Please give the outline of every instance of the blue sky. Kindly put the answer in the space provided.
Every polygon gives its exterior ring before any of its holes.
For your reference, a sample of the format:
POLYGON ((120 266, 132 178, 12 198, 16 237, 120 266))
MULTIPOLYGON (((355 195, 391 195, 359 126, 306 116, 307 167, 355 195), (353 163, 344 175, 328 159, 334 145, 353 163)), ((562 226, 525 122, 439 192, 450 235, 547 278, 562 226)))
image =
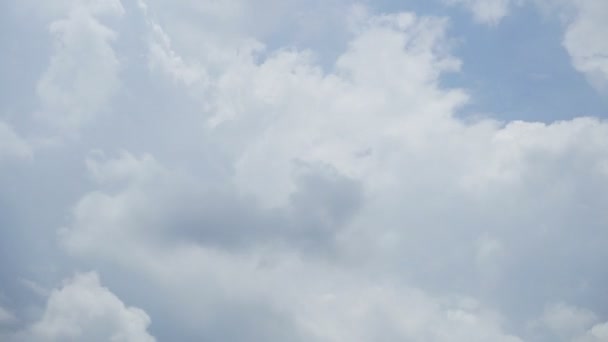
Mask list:
POLYGON ((477 111, 504 120, 534 120, 549 122, 587 115, 605 117, 608 104, 605 96, 601 95, 586 81, 584 76, 573 69, 567 52, 562 45, 563 28, 559 19, 542 12, 532 3, 525 3, 512 9, 512 13, 495 25, 488 26, 472 20, 469 12, 462 8, 447 7, 437 1, 422 2, 412 1, 373 1, 372 6, 382 12, 412 10, 422 14, 450 16, 450 37, 455 40, 454 52, 463 62, 462 72, 447 75, 443 81, 447 84, 466 88, 474 93, 474 102, 465 112, 477 111))
POLYGON ((545 122, 567 119, 583 115, 605 117, 607 105, 605 97, 598 94, 582 75, 572 68, 567 52, 562 45, 562 27, 557 19, 544 16, 531 5, 516 8, 511 16, 507 17, 497 26, 488 29, 459 16, 453 21, 455 35, 463 37, 464 43, 457 49, 464 62, 461 84, 473 90, 478 101, 478 110, 490 112, 502 119, 537 120, 545 122))
MULTIPOLYGON (((425 15, 440 15, 450 17, 449 35, 454 40, 453 52, 463 61, 462 72, 444 75, 443 81, 446 85, 466 88, 474 94, 474 101, 463 113, 479 112, 503 120, 535 120, 546 122, 568 119, 579 116, 605 116, 608 105, 606 98, 597 92, 572 65, 566 49, 562 46, 563 28, 559 19, 542 12, 531 2, 514 7, 511 14, 503 19, 499 24, 490 26, 471 20, 471 15, 466 9, 449 7, 439 1, 385 1, 372 1, 367 6, 380 13, 388 13, 398 11, 413 11, 425 15)), ((323 37, 312 39, 293 40, 298 34, 286 35, 283 31, 270 41, 269 45, 291 44, 304 48, 312 48, 318 55, 324 65, 331 67, 334 59, 341 51, 343 42, 323 37)))
POLYGON ((0 154, 0 340, 5 341, 403 341, 608 342, 606 247, 608 236, 608 44, 607 3, 601 0, 561 0, 313 1, 72 0, 0 2, 0 154))

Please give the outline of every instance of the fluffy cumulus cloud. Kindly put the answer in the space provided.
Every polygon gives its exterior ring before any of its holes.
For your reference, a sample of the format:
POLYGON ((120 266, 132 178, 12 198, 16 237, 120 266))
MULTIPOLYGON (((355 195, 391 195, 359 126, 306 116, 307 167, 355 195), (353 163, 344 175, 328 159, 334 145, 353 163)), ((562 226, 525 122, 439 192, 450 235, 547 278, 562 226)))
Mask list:
MULTIPOLYGON (((58 279, 65 279, 56 291, 37 291, 40 301, 23 299, 23 292, 7 286, 7 301, 0 297, 0 337, 12 341, 244 341, 606 341, 605 259, 608 236, 608 123, 602 118, 573 115, 572 119, 552 122, 510 121, 467 113, 475 94, 444 82, 448 74, 461 72, 462 61, 451 52, 450 19, 407 12, 383 13, 344 0, 310 6, 330 9, 319 33, 299 26, 309 12, 300 1, 263 1, 256 7, 245 1, 61 1, 46 8, 27 8, 50 26, 50 60, 40 66, 41 74, 29 96, 38 101, 30 120, 0 125, 0 156, 29 156, 28 167, 39 171, 25 171, 18 158, 0 167, 0 183, 37 181, 34 187, 0 196, 0 212, 12 213, 0 225, 25 226, 25 234, 1 232, 24 246, 48 237, 53 243, 36 258, 19 255, 20 272, 0 272, 2 278, 18 274, 38 289, 57 288, 58 279), (71 137, 44 149, 33 149, 16 131, 52 138, 71 137), (23 218, 33 197, 43 219, 23 218), (74 268, 97 270, 69 277, 74 268), (57 173, 70 178, 70 186, 58 181, 57 173), (330 40, 338 53, 319 42, 330 40)), ((467 1, 480 21, 496 24, 516 1, 467 1)))
POLYGON ((41 106, 39 117, 54 128, 64 130, 72 130, 92 119, 96 113, 100 111, 119 86, 118 72, 119 63, 110 42, 115 38, 115 33, 99 21, 99 16, 119 16, 125 12, 120 1, 73 1, 65 6, 65 16, 53 21, 49 26, 49 31, 54 39, 54 53, 50 59, 48 67, 37 84, 37 92, 41 106))
POLYGON ((608 14, 608 5, 605 1, 582 0, 573 2, 576 7, 576 15, 568 25, 566 31, 563 43, 571 57, 575 68, 586 75, 592 84, 605 94, 608 93, 608 44, 605 39, 600 38, 608 35, 608 24, 605 19, 608 14))
POLYGON ((150 317, 141 309, 127 306, 111 292, 100 284, 99 278, 96 273, 83 273, 66 280, 62 288, 53 291, 50 295, 45 309, 41 319, 30 326, 24 331, 16 334, 13 340, 18 341, 117 341, 152 342, 156 340, 145 330, 150 323, 150 317))

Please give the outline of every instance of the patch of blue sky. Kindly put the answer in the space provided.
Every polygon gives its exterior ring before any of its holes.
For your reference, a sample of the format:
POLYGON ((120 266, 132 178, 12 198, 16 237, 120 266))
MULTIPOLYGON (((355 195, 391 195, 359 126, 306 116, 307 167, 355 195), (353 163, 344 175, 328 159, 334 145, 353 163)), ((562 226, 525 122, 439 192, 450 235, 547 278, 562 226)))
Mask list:
POLYGON ((570 58, 562 43, 564 28, 557 19, 545 16, 532 4, 517 6, 496 26, 483 25, 474 21, 471 14, 459 7, 448 7, 434 1, 406 1, 383 0, 374 2, 376 10, 388 12, 408 10, 424 15, 446 16, 450 18, 449 36, 456 41, 452 53, 463 61, 461 72, 444 75, 442 80, 445 86, 466 88, 472 95, 472 102, 462 110, 462 115, 474 114, 493 117, 500 120, 519 120, 549 122, 569 119, 580 116, 592 116, 608 118, 608 99, 597 92, 587 81, 584 76, 573 68, 570 58))
POLYGON ((573 68, 570 58, 562 45, 563 28, 557 20, 544 17, 531 5, 514 8, 512 14, 504 18, 502 22, 494 28, 478 24, 459 15, 452 15, 451 35, 462 38, 462 42, 457 46, 453 53, 463 60, 462 73, 448 75, 445 79, 448 84, 453 84, 469 89, 472 94, 473 102, 467 111, 488 112, 500 119, 550 122, 581 116, 594 116, 608 118, 608 99, 599 94, 587 81, 584 76, 573 68))
MULTIPOLYGON (((461 72, 444 74, 442 81, 446 87, 456 87, 466 89, 471 95, 471 102, 459 113, 464 116, 486 116, 506 121, 515 120, 550 122, 582 116, 608 117, 608 99, 593 88, 581 73, 574 69, 567 52, 562 45, 564 27, 557 19, 545 16, 532 4, 517 6, 497 25, 491 26, 476 22, 470 13, 458 6, 447 6, 440 1, 424 1, 368 0, 363 3, 374 13, 392 13, 402 11, 411 11, 421 15, 446 17, 450 20, 448 36, 453 42, 451 52, 463 62, 461 72)), ((324 68, 329 68, 346 46, 347 33, 328 23, 321 23, 326 32, 320 35, 303 33, 302 28, 294 27, 292 32, 281 32, 269 38, 268 47, 270 51, 276 46, 290 46, 313 49, 324 68)))

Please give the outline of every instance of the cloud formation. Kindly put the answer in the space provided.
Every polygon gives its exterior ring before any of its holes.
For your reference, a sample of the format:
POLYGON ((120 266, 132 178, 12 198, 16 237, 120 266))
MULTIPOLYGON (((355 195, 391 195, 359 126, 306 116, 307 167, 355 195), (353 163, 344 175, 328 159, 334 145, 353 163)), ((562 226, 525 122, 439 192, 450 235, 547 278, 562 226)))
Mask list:
POLYGON ((608 33, 608 24, 604 19, 608 13, 608 4, 602 1, 584 0, 586 1, 575 1, 576 10, 576 14, 572 22, 567 25, 563 43, 571 57, 575 68, 586 75, 591 83, 599 90, 605 94, 608 93, 608 44, 605 40, 600 38, 608 33))
POLYGON ((24 331, 16 334, 13 340, 18 341, 114 341, 152 342, 156 340, 145 330, 150 323, 150 317, 139 308, 125 306, 123 302, 105 287, 101 286, 98 275, 92 272, 75 275, 72 279, 66 280, 62 288, 53 291, 48 298, 47 304, 41 319, 30 326, 24 331))
MULTIPOLYGON (((305 31, 308 46, 281 44, 292 38, 275 32, 301 32, 296 19, 306 15, 305 5, 294 0, 277 9, 278 1, 264 1, 254 8, 248 2, 137 1, 65 1, 37 9, 50 24, 51 57, 33 87, 39 106, 27 121, 8 117, 0 125, 0 161, 21 157, 0 166, 0 184, 36 182, 34 186, 0 195, 0 210, 14 215, 0 220, 3 226, 26 227, 23 236, 7 229, 2 234, 26 245, 33 237, 54 241, 41 255, 45 265, 22 257, 21 279, 36 279, 34 288, 53 288, 76 268, 96 270, 72 276, 53 292, 35 291, 47 300, 30 310, 19 308, 19 290, 0 312, 0 322, 12 319, 18 326, 0 329, 0 337, 28 341, 143 341, 166 340, 201 341, 602 341, 606 339, 605 271, 608 214, 608 122, 574 113, 572 119, 552 122, 512 121, 468 113, 476 94, 445 81, 466 63, 454 54, 449 18, 404 12, 384 13, 345 1, 332 1, 328 22, 343 26, 330 38, 342 41, 330 64, 321 56, 323 32, 305 31), (35 149, 19 132, 62 141, 43 149, 35 149), (286 15, 266 17, 266 8, 286 15), (19 164, 22 157, 30 158, 31 168, 19 164), (114 293, 100 285, 99 273, 114 293)), ((588 29, 584 3, 566 31, 565 45, 579 71, 601 75, 601 55, 575 36, 588 29)), ((514 1, 469 3, 478 20, 496 25, 514 1)))
POLYGON ((63 130, 73 130, 92 119, 119 87, 119 63, 110 42, 115 38, 115 33, 99 21, 98 16, 114 16, 124 14, 124 9, 119 1, 74 1, 66 9, 67 17, 52 22, 48 28, 54 39, 54 54, 51 58, 48 68, 39 81, 36 89, 42 106, 38 116, 51 126, 63 130))

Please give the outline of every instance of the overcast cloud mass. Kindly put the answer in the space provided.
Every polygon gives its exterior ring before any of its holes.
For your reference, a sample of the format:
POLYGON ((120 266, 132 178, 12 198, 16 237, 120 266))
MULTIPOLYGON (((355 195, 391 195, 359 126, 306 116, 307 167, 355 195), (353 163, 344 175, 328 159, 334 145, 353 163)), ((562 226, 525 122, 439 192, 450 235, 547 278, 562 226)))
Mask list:
POLYGON ((126 341, 497 342, 608 342, 608 1, 602 0, 199 0, 5 0, 0 6, 0 340, 10 342, 82 341, 126 341))

